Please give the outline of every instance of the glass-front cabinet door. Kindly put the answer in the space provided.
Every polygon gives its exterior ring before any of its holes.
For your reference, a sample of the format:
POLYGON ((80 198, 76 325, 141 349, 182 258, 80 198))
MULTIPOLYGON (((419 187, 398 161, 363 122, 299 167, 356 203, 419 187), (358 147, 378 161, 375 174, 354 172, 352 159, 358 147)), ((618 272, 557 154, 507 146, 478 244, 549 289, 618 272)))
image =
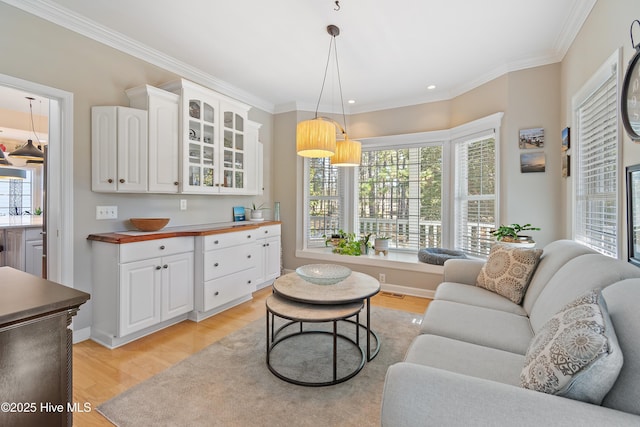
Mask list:
POLYGON ((184 130, 188 133, 188 150, 185 174, 183 183, 186 188, 200 192, 215 192, 216 157, 217 130, 218 122, 216 117, 218 107, 216 103, 191 96, 188 100, 187 124, 189 128, 184 130))
POLYGON ((246 163, 245 117, 237 112, 225 108, 223 116, 222 173, 222 187, 221 192, 242 192, 245 188, 246 163))

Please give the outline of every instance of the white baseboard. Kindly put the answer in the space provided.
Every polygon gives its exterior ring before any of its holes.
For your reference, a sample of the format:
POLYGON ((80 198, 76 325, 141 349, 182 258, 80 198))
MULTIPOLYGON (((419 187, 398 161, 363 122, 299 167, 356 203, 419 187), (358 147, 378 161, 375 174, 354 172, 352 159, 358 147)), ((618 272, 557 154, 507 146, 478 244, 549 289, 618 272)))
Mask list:
POLYGON ((393 284, 385 283, 381 285, 382 291, 411 296, 433 299, 435 294, 435 290, 429 290, 416 288, 407 286, 395 285, 393 284))
POLYGON ((74 344, 90 339, 91 333, 91 329, 90 327, 86 327, 78 330, 74 330, 73 333, 73 342, 74 344))

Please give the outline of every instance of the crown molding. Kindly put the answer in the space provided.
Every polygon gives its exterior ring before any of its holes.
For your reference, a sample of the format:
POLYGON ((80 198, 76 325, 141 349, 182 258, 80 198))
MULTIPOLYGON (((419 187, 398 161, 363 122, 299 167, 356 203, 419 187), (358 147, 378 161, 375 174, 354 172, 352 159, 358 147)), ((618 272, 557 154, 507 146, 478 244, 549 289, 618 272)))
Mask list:
POLYGON ((554 44, 554 48, 561 60, 562 60, 582 27, 591 11, 598 0, 574 0, 572 11, 568 16, 572 19, 564 25, 562 30, 554 44))
POLYGON ((236 87, 201 70, 143 44, 59 5, 47 0, 0 0, 5 3, 31 14, 89 38, 169 71, 228 96, 251 105, 267 112, 272 113, 275 109, 274 104, 236 87))

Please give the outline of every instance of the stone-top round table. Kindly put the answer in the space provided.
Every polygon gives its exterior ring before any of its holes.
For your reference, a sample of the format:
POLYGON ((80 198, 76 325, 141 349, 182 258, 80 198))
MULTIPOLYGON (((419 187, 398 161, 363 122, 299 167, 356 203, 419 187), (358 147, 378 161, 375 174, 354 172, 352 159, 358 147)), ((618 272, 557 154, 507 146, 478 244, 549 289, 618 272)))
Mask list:
POLYGON ((379 281, 368 275, 358 272, 353 272, 343 281, 330 285, 319 285, 311 283, 301 278, 297 273, 293 272, 282 276, 275 280, 273 287, 274 293, 289 300, 305 303, 321 305, 335 305, 366 301, 367 333, 367 361, 371 360, 378 354, 380 347, 380 341, 377 335, 370 328, 370 298, 378 293, 381 287, 379 281), (372 354, 371 350, 371 337, 372 333, 376 339, 378 345, 372 354))

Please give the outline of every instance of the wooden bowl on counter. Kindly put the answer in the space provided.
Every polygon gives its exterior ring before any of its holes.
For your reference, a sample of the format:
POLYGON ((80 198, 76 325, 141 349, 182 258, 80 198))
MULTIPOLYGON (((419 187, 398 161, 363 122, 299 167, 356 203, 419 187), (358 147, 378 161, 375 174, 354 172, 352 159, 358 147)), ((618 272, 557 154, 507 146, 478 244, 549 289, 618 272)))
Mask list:
POLYGON ((132 224, 136 228, 141 231, 157 231, 163 228, 167 225, 171 218, 130 218, 129 220, 132 224))

